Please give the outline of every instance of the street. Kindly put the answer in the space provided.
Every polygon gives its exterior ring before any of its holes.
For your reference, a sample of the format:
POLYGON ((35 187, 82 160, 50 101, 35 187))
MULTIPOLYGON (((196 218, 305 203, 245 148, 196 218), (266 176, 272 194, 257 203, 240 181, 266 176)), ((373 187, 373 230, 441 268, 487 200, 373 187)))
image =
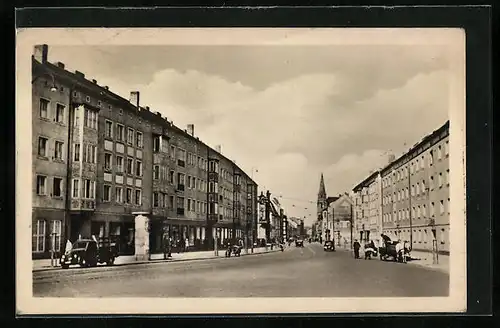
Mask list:
POLYGON ((285 251, 234 258, 226 258, 198 261, 149 263, 123 266, 90 268, 86 269, 52 270, 33 272, 33 297, 231 297, 415 297, 448 296, 449 278, 447 274, 412 265, 381 261, 377 259, 367 260, 355 260, 349 251, 325 252, 319 243, 310 244, 306 243, 304 248, 297 248, 293 246, 285 251))

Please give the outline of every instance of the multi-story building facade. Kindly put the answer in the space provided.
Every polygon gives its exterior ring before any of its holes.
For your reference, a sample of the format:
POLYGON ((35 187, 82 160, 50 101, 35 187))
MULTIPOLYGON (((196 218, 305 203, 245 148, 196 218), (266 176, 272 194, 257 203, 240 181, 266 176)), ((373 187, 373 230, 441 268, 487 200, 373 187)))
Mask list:
POLYGON ((329 197, 330 201, 328 207, 328 221, 331 228, 331 239, 336 240, 338 244, 345 240, 350 241, 352 220, 354 216, 354 204, 352 199, 350 195, 345 193, 335 197, 329 197))
POLYGON ((367 242, 373 238, 379 239, 378 238, 382 231, 381 230, 382 223, 381 210, 382 203, 381 202, 382 188, 380 171, 378 170, 370 174, 370 175, 353 189, 355 209, 354 212, 354 226, 355 234, 360 241, 367 242))
MULTIPOLYGON (((450 203, 449 180, 449 121, 416 144, 406 153, 391 162, 377 173, 381 180, 380 230, 384 234, 410 242, 415 250, 437 250, 445 253, 449 252, 449 219, 450 203)), ((356 188, 362 190, 361 186, 372 186, 364 182, 370 180, 370 176, 356 188)))
POLYGON ((149 248, 153 252, 162 250, 165 235, 182 242, 186 240, 191 248, 211 248, 216 233, 220 239, 247 236, 249 241, 256 236, 257 222, 257 184, 233 162, 195 137, 193 124, 182 130, 160 114, 140 105, 139 91, 132 91, 128 100, 111 92, 107 86, 99 86, 95 80, 89 81, 82 72, 68 72, 62 63, 53 64, 48 61, 48 46, 36 46, 32 60, 33 142, 33 185, 32 246, 33 258, 49 257, 51 251, 59 252, 67 239, 74 241, 81 236, 111 237, 117 240, 121 253, 133 254, 135 233, 134 212, 149 213, 149 248))

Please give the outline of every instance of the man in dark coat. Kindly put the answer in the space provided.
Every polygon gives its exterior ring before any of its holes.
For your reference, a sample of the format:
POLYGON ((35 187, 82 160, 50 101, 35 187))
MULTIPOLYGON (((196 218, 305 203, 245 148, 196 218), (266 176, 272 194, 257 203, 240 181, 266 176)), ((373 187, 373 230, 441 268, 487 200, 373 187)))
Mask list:
POLYGON ((356 238, 356 240, 355 240, 353 245, 354 251, 355 259, 359 259, 360 258, 359 254, 359 250, 361 247, 360 243, 359 243, 356 238))
POLYGON ((163 247, 164 259, 172 257, 171 254, 172 241, 171 237, 169 237, 167 233, 164 233, 163 238, 163 247))

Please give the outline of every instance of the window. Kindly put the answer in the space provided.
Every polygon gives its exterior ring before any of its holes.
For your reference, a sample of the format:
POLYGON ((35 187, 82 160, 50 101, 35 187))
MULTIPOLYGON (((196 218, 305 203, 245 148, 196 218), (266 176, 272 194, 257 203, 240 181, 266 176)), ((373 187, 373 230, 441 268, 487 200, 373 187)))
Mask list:
POLYGON ((124 133, 124 126, 119 124, 117 124, 117 127, 116 132, 117 136, 116 136, 118 141, 123 141, 125 140, 124 133))
POLYGON ((43 252, 45 251, 45 247, 46 225, 46 221, 44 220, 37 220, 36 224, 33 226, 33 230, 32 251, 35 252, 43 252))
POLYGON ((128 204, 132 204, 132 190, 131 188, 127 188, 126 191, 126 203, 128 204))
POLYGON ((439 144, 437 152, 437 156, 438 160, 441 160, 442 158, 442 146, 440 145, 439 144))
POLYGON ((447 213, 450 214, 450 198, 448 198, 447 201, 447 206, 448 204, 447 209, 447 213))
POLYGON ((217 192, 218 189, 217 182, 210 181, 209 184, 209 190, 207 190, 211 193, 213 193, 217 192))
POLYGON ((90 163, 96 163, 96 155, 97 147, 94 145, 90 145, 86 144, 88 145, 84 145, 83 160, 83 162, 90 163))
POLYGON ((440 242, 441 244, 445 244, 445 229, 443 228, 441 229, 440 238, 440 242))
POLYGON ((60 251, 61 241, 62 221, 60 220, 53 220, 51 225, 51 249, 55 251, 55 252, 59 252, 60 251))
POLYGON ((111 199, 111 186, 109 185, 104 185, 103 188, 103 201, 105 202, 109 202, 111 199))
POLYGON ((432 149, 429 153, 429 165, 432 166, 433 164, 434 156, 434 152, 432 149))
POLYGON ((419 166, 419 161, 417 158, 416 162, 415 171, 418 172, 420 167, 419 166))
POLYGON ((160 152, 161 148, 162 139, 160 135, 154 135, 153 138, 153 151, 156 152, 160 152))
POLYGON ((440 215, 443 215, 445 211, 444 202, 444 200, 441 200, 440 203, 440 215))
POLYGON ((136 134, 136 147, 141 148, 143 147, 143 134, 141 132, 137 131, 136 134))
POLYGON ((117 172, 123 172, 123 157, 121 156, 117 156, 116 159, 117 172))
POLYGON ((56 122, 60 123, 64 123, 65 106, 61 104, 57 104, 56 107, 56 118, 55 116, 56 122))
POLYGON ((158 180, 159 180, 160 172, 160 166, 158 165, 154 165, 153 170, 153 179, 158 180))
POLYGON ((142 193, 140 189, 136 190, 135 191, 135 204, 139 206, 140 205, 142 205, 142 193))
POLYGON ((182 208, 183 210, 184 206, 184 197, 177 197, 177 208, 182 208))
POLYGON ((130 175, 134 174, 133 173, 133 159, 131 158, 127 158, 127 168, 126 173, 130 175))
POLYGON ((449 169, 446 170, 446 174, 445 178, 447 186, 449 186, 450 182, 449 177, 449 169))
POLYGON ((192 178, 193 177, 189 176, 187 178, 187 187, 191 189, 191 182, 192 178))
POLYGON ((415 196, 415 187, 413 184, 411 187, 411 196, 415 196))
POLYGON ((37 195, 46 195, 46 183, 47 177, 45 176, 37 175, 37 190, 36 188, 37 195))
POLYGON ((53 180, 53 196, 56 197, 62 197, 62 181, 64 181, 60 178, 54 177, 53 180))
POLYGON ((173 208, 174 202, 174 196, 169 196, 169 207, 172 208, 173 208))
POLYGON ((423 205, 422 210, 422 218, 425 218, 426 216, 426 205, 423 205))
POLYGON ((87 109, 85 109, 85 114, 84 126, 93 129, 97 129, 97 112, 87 109))
POLYGON ((127 144, 129 145, 133 145, 134 143, 134 130, 132 128, 128 128, 127 133, 127 144))
POLYGON ((142 176, 143 172, 142 166, 142 162, 137 160, 136 163, 136 176, 142 176))
POLYGON ((109 153, 105 153, 104 156, 104 169, 107 170, 111 170, 112 164, 112 155, 109 153))
POLYGON ((123 189, 121 187, 117 187, 115 188, 115 192, 116 194, 115 199, 117 203, 122 203, 123 201, 123 189))
POLYGON ((191 199, 187 199, 187 209, 188 211, 192 211, 192 206, 191 208, 192 202, 192 200, 191 199))
POLYGON ((80 160, 80 144, 74 144, 74 147, 73 158, 75 162, 79 162, 80 160))
POLYGON ((173 184, 175 183, 174 180, 175 172, 172 170, 170 170, 169 173, 169 183, 173 184))
POLYGON ((158 207, 159 205, 159 193, 157 192, 153 192, 153 207, 158 207))
POLYGON ((97 106, 100 107, 102 107, 102 101, 100 100, 97 101, 97 106))
POLYGON ((413 207, 411 211, 411 216, 412 218, 415 217, 416 211, 415 207, 413 207))
POLYGON ((107 120, 106 119, 105 126, 105 137, 108 138, 112 138, 113 134, 113 123, 111 121, 107 120))
POLYGON ((419 218, 420 220, 421 210, 420 206, 421 205, 417 206, 417 218, 419 218))
POLYGON ((175 159, 175 148, 176 147, 172 146, 170 148, 170 154, 172 159, 175 159))
POLYGON ((90 96, 86 96, 86 102, 90 102, 90 96))
POLYGON ((180 185, 184 185, 185 183, 185 175, 181 173, 178 173, 177 178, 178 184, 180 185))
POLYGON ((449 141, 446 141, 444 146, 444 150, 446 158, 448 155, 449 157, 449 141))
POLYGON ((443 185, 443 178, 442 173, 439 173, 438 178, 438 182, 440 189, 443 185))
POLYGON ((80 191, 79 186, 79 179, 73 179, 72 186, 73 186, 72 191, 72 197, 75 198, 79 198, 80 191))
POLYGON ((47 147, 48 139, 43 137, 39 137, 38 142, 38 155, 43 157, 47 157, 47 147))
POLYGON ((421 186, 422 184, 421 189, 422 193, 425 193, 426 191, 425 180, 422 180, 421 186))
POLYGON ((435 215, 435 203, 433 202, 431 202, 430 207, 430 217, 434 217, 435 215))
POLYGON ((43 118, 48 119, 48 111, 49 101, 41 98, 40 101, 39 108, 39 112, 40 118, 43 118))
POLYGON ((407 187, 405 190, 405 197, 408 198, 409 198, 409 190, 407 187))
POLYGON ((55 141, 55 145, 54 154, 55 159, 62 160, 63 160, 63 142, 57 141, 55 141))
POLYGON ((80 112, 79 107, 75 107, 77 108, 74 108, 74 123, 73 121, 74 127, 79 127, 80 121, 80 112))
POLYGON ((423 155, 421 158, 420 166, 422 170, 423 169, 425 168, 425 160, 423 155))
POLYGON ((84 188, 83 193, 84 191, 83 198, 89 199, 91 199, 95 198, 95 181, 87 180, 89 179, 84 179, 83 182, 83 186, 84 188))
POLYGON ((429 184, 430 190, 433 190, 434 188, 434 178, 432 175, 430 178, 429 184))

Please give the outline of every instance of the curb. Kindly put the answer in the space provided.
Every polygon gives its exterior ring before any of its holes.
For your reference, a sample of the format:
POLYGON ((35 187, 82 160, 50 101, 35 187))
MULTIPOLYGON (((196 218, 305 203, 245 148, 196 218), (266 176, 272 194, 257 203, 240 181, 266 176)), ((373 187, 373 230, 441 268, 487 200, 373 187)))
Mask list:
MULTIPOLYGON (((101 266, 110 268, 115 267, 132 265, 147 264, 156 264, 170 262, 176 262, 197 261, 218 259, 222 259, 227 258, 224 256, 213 256, 209 257, 198 258, 180 259, 160 259, 145 261, 138 261, 126 263, 116 264, 112 266, 101 266)), ((60 271, 67 270, 62 268, 59 266, 55 267, 48 267, 37 269, 32 269, 32 273, 33 272, 60 271)), ((263 252, 255 253, 241 254, 241 257, 254 255, 265 254, 277 252, 280 250, 269 250, 263 252)))

